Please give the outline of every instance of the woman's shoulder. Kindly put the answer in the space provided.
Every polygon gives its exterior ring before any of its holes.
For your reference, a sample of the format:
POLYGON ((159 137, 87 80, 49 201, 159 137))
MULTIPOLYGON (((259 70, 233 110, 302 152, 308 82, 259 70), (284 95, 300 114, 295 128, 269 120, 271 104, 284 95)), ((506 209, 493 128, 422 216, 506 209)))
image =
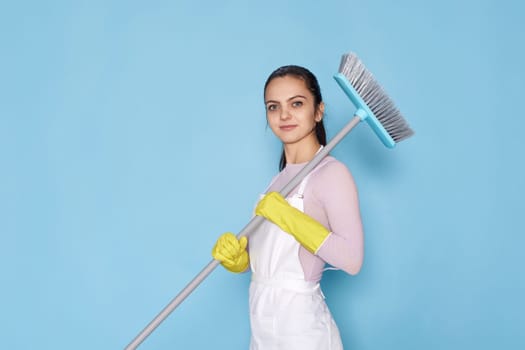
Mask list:
POLYGON ((324 179, 341 176, 348 177, 346 176, 352 177, 349 168, 342 162, 338 160, 332 156, 327 156, 320 164, 315 172, 316 177, 324 179))
POLYGON ((322 162, 317 170, 312 175, 310 180, 311 184, 310 189, 316 198, 321 201, 330 200, 338 200, 342 197, 347 198, 351 198, 350 193, 356 193, 357 189, 353 176, 347 166, 342 162, 330 156, 322 162))

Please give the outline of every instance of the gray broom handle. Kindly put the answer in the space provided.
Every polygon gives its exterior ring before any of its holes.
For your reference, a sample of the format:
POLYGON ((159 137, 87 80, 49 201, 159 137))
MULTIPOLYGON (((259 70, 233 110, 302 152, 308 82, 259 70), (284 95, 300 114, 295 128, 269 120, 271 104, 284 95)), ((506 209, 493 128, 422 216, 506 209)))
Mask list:
MULTIPOLYGON (((162 323, 176 307, 184 301, 186 297, 190 295, 199 285, 220 263, 218 260, 213 259, 168 305, 143 329, 124 350, 134 350, 162 323)), ((354 116, 350 122, 304 167, 301 171, 292 178, 289 183, 282 188, 279 192, 285 197, 304 179, 309 172, 315 168, 342 139, 361 121, 360 117, 354 116)), ((240 232, 237 236, 237 238, 248 235, 253 232, 265 220, 260 216, 254 216, 250 221, 240 232)))

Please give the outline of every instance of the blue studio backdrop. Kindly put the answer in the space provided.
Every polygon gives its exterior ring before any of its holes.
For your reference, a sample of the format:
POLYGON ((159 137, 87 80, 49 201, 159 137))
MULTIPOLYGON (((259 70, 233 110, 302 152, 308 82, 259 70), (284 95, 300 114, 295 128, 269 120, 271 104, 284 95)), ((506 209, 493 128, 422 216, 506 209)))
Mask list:
MULTIPOLYGON (((347 349, 524 349, 525 345, 523 196, 525 192, 524 141, 525 120, 522 110, 525 52, 523 42, 525 6, 520 1, 340 1, 23 1, 0 3, 0 336, 3 349, 122 349, 211 260, 210 251, 217 237, 225 231, 238 232, 249 221, 256 199, 276 172, 281 146, 266 125, 262 95, 263 82, 273 69, 286 64, 305 65, 318 76, 327 106, 326 123, 330 138, 353 116, 354 107, 331 77, 337 72, 342 53, 355 51, 398 106, 417 134, 392 150, 386 149, 363 123, 332 152, 351 169, 358 187, 365 233, 365 263, 357 277, 329 270, 321 283, 347 349)), ((238 276, 219 268, 141 345, 141 349, 247 349, 249 341, 247 294, 249 274, 238 276)))

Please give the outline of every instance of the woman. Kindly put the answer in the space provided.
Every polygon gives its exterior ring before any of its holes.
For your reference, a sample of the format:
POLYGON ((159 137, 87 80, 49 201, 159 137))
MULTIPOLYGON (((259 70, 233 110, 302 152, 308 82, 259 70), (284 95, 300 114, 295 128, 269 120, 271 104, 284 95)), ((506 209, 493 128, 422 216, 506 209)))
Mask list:
POLYGON ((225 233, 218 240, 212 252, 215 259, 220 260, 223 266, 233 272, 242 272, 251 267, 252 279, 250 286, 250 319, 252 332, 250 349, 297 349, 308 350, 343 349, 338 329, 325 303, 319 284, 326 263, 353 275, 359 273, 363 258, 363 236, 356 188, 352 176, 344 164, 328 156, 306 177, 286 200, 276 192, 289 182, 315 155, 327 143, 323 123, 324 105, 317 80, 311 72, 304 68, 296 66, 284 66, 273 72, 266 81, 264 92, 267 121, 272 131, 283 142, 283 151, 280 164, 280 172, 272 181, 265 196, 258 203, 254 214, 267 218, 259 230, 250 236, 248 247, 246 236, 238 240, 232 233, 225 233))

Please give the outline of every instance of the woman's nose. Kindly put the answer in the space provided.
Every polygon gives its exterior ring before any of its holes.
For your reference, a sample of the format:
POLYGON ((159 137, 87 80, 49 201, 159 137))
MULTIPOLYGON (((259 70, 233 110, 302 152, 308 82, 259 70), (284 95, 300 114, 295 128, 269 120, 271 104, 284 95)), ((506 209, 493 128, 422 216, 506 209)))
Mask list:
POLYGON ((280 118, 281 120, 285 120, 290 119, 291 115, 288 110, 287 108, 283 108, 281 109, 280 118))

